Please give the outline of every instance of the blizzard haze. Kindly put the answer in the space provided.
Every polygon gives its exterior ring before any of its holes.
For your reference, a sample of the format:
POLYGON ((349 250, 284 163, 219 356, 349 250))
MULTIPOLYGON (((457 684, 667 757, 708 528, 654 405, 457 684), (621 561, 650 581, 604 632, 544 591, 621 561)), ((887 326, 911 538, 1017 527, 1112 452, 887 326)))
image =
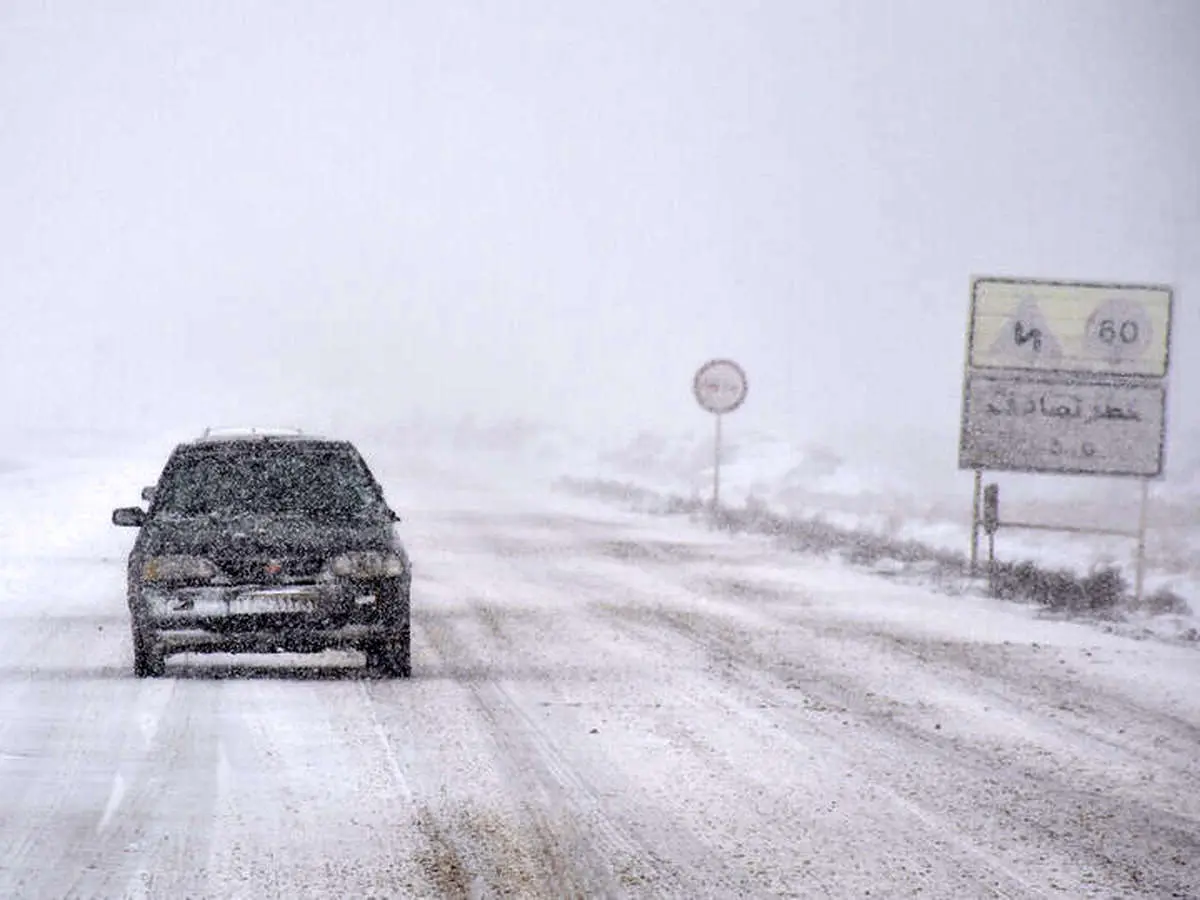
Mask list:
MULTIPOLYGON (((750 372, 751 396, 736 424, 779 428, 798 438, 883 440, 899 428, 932 436, 923 450, 953 467, 970 275, 988 274, 1173 283, 1177 292, 1170 405, 1189 410, 1197 401, 1195 285, 1200 241, 1200 6, 1192 2, 654 3, 544 3, 4 3, 0 17, 0 293, 7 322, 0 340, 0 382, 10 427, 153 429, 246 421, 301 425, 436 416, 518 417, 606 431, 708 426, 688 394, 695 366, 713 355, 736 357, 750 372)), ((1187 416, 1173 416, 1173 440, 1186 439, 1187 416)))
MULTIPOLYGON (((0 0, 0 889, 0 897, 943 897, 1200 897, 1200 404, 1200 0, 590 0, 326 0, 190 2, 0 0), (1173 284, 1175 292, 1165 480, 1004 476, 999 528, 972 567, 972 473, 956 469, 966 330, 972 275, 1173 284), (264 515, 241 503, 179 516, 159 501, 134 514, 143 484, 171 495, 170 441, 218 424, 325 431, 360 448, 399 523, 363 516, 264 515), (714 454, 714 421, 691 397, 696 367, 715 356, 740 361, 751 385, 714 454), (1099 529, 1103 535, 1018 528, 1019 524, 1099 529)), ((1073 429, 1148 425, 1141 402, 1087 401, 1089 419, 1047 390, 1036 411, 1073 429)))

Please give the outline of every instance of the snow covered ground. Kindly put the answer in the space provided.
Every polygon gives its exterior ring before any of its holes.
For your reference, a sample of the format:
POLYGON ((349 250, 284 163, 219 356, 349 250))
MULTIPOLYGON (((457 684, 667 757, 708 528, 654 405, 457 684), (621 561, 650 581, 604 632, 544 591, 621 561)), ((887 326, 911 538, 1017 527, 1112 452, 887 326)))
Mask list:
MULTIPOLYGON (((837 447, 789 439, 777 433, 739 430, 734 416, 726 426, 721 469, 721 499, 724 507, 760 509, 900 541, 916 541, 934 550, 966 554, 970 545, 972 475, 956 470, 954 453, 925 433, 899 434, 837 447)), ((482 423, 467 419, 453 424, 418 422, 368 432, 383 452, 418 441, 435 456, 490 475, 493 481, 543 484, 565 478, 586 489, 587 482, 626 486, 658 497, 708 501, 713 489, 713 438, 709 417, 700 416, 696 430, 671 434, 649 432, 592 439, 528 422, 482 423)), ((1149 483, 1144 594, 1167 590, 1186 601, 1191 610, 1184 615, 1125 607, 1122 617, 1132 632, 1189 640, 1200 638, 1200 459, 1168 459, 1167 478, 1149 483)), ((1141 498, 1138 480, 988 473, 985 481, 1001 485, 1001 520, 1137 532, 1141 498)), ((1083 574, 1111 565, 1122 572, 1131 587, 1135 580, 1137 542, 1127 537, 1003 528, 996 540, 997 559, 1014 563, 1026 560, 1083 574)))
MULTIPOLYGON (((1045 619, 1035 608, 873 575, 841 562, 786 554, 767 536, 718 532, 681 516, 651 516, 551 489, 558 475, 636 479, 655 490, 704 493, 704 438, 594 447, 547 429, 512 424, 496 427, 366 429, 353 434, 382 477, 414 559, 414 679, 394 682, 364 679, 355 653, 299 657, 172 657, 164 680, 133 679, 122 571, 131 533, 108 525, 110 508, 134 503, 171 446, 167 436, 13 455, 0 488, 0 896, 11 897, 1125 897, 1200 896, 1200 654, 1194 645, 1135 639, 1088 623, 1045 619)), ((798 505, 844 496, 824 513, 876 527, 864 499, 896 488, 885 476, 764 441, 744 442, 728 470, 727 499, 798 505)), ((898 528, 929 529, 937 517, 890 494, 898 528)), ((946 527, 964 528, 955 493, 964 481, 948 477, 946 527)))

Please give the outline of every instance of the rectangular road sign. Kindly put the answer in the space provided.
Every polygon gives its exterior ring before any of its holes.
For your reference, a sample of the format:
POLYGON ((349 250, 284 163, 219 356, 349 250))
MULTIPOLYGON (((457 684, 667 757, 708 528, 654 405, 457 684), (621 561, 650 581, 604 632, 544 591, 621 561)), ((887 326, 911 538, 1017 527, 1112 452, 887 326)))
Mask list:
POLYGON ((1012 372, 1000 373, 967 372, 965 386, 959 460, 959 468, 1051 473, 1156 477, 1162 473, 1165 417, 1165 386, 1161 381, 1145 379, 1101 379, 1075 375, 1042 375, 1012 372))
POLYGON ((1158 285, 1130 285, 985 277, 973 278, 968 360, 970 368, 1044 371, 1163 377, 1167 374, 1172 295, 1170 287, 1158 285))

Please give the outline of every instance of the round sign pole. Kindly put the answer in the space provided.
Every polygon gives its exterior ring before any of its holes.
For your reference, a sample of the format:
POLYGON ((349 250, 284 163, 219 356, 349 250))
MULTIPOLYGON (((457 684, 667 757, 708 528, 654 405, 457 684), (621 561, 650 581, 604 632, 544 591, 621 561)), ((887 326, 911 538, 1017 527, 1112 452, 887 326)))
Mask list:
POLYGON ((723 414, 718 412, 715 416, 714 459, 713 492, 712 505, 714 514, 719 510, 721 450, 722 436, 722 424, 723 414))
POLYGON ((718 512, 720 500, 720 476, 722 437, 722 420, 724 415, 739 408, 745 400, 748 387, 745 372, 737 363, 727 359, 715 359, 704 364, 697 372, 693 381, 693 392, 701 407, 715 416, 713 483, 712 508, 714 515, 718 512))

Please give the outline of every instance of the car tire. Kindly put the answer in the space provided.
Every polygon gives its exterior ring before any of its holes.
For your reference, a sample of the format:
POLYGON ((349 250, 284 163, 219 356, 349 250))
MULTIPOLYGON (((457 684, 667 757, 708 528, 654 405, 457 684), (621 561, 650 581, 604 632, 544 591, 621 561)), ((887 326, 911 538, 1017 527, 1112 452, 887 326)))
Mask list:
POLYGON ((377 642, 365 648, 366 667, 369 672, 385 677, 410 678, 412 673, 411 664, 410 633, 406 627, 401 633, 392 638, 377 642))
POLYGON ((165 653, 163 648, 154 633, 134 625, 133 631, 134 672, 137 678, 162 677, 165 673, 165 653))

